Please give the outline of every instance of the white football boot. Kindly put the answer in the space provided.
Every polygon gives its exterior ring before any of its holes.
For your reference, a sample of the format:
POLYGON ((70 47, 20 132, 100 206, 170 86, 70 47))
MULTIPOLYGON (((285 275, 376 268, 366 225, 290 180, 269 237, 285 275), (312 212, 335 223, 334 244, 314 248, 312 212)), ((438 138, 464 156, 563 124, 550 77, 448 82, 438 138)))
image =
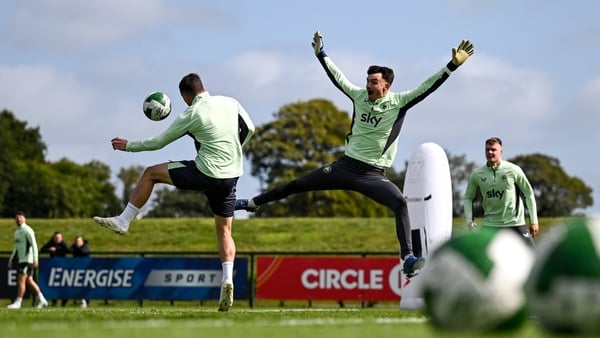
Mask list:
POLYGON ((229 309, 233 304, 233 284, 223 284, 221 287, 220 293, 220 297, 218 311, 223 312, 225 312, 229 310, 229 309))
POLYGON ((7 309, 20 309, 21 307, 21 303, 15 303, 17 302, 13 303, 12 303, 7 306, 7 309))
POLYGON ((118 221, 116 215, 115 217, 105 218, 94 216, 93 220, 101 226, 110 230, 118 234, 123 234, 127 233, 128 229, 120 225, 118 221))

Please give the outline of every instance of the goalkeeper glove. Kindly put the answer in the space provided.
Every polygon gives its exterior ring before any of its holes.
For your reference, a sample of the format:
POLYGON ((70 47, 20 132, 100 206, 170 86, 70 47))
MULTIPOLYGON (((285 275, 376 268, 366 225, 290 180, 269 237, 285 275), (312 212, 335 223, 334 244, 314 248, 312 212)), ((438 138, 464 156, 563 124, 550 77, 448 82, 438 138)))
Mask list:
POLYGON ((474 54, 475 50, 474 49, 474 45, 468 40, 462 40, 457 48, 452 48, 452 63, 457 67, 463 64, 470 56, 474 54))
POLYGON ((312 45, 314 49, 315 55, 319 55, 323 50, 323 46, 324 46, 321 33, 317 30, 314 34, 312 45))

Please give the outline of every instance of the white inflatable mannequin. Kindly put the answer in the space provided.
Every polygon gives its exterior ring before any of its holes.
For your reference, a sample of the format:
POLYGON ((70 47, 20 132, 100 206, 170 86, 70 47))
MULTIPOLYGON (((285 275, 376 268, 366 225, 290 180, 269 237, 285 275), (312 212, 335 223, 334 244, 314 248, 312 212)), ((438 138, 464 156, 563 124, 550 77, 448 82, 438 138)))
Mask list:
MULTIPOLYGON (((403 189, 403 193, 407 201, 413 239, 412 243, 415 255, 427 258, 429 253, 438 246, 450 238, 452 230, 452 190, 449 163, 444 149, 437 144, 429 142, 420 145, 412 154, 408 165, 403 189)), ((419 274, 409 279, 401 272, 401 286, 400 290, 401 296, 400 309, 424 309, 424 302, 420 295, 419 274)), ((428 268, 426 263, 424 269, 428 268)))

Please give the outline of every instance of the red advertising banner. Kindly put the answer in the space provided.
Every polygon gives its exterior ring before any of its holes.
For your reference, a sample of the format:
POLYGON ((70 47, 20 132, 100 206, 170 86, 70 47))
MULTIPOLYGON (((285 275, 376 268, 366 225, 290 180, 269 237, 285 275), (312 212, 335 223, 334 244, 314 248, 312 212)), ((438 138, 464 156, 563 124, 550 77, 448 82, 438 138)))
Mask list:
POLYGON ((331 257, 263 256, 258 256, 257 261, 256 299, 297 300, 361 300, 370 301, 399 300, 401 286, 406 282, 401 274, 401 266, 399 258, 365 258, 331 257))

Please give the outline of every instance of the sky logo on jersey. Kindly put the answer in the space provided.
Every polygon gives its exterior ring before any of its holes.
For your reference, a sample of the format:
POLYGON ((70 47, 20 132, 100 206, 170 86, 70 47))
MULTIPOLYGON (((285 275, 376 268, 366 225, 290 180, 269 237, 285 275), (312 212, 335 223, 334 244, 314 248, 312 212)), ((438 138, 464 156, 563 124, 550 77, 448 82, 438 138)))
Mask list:
POLYGON ((382 117, 378 117, 374 115, 370 115, 372 114, 370 113, 366 114, 361 114, 360 122, 366 122, 373 125, 376 128, 382 119, 382 117))
POLYGON ((187 269, 183 270, 151 270, 143 286, 160 287, 220 287, 221 283, 222 271, 218 270, 194 270, 187 269))
POLYGON ((505 192, 503 191, 501 191, 493 189, 491 190, 486 192, 487 199, 488 198, 495 198, 502 199, 503 197, 505 192))

